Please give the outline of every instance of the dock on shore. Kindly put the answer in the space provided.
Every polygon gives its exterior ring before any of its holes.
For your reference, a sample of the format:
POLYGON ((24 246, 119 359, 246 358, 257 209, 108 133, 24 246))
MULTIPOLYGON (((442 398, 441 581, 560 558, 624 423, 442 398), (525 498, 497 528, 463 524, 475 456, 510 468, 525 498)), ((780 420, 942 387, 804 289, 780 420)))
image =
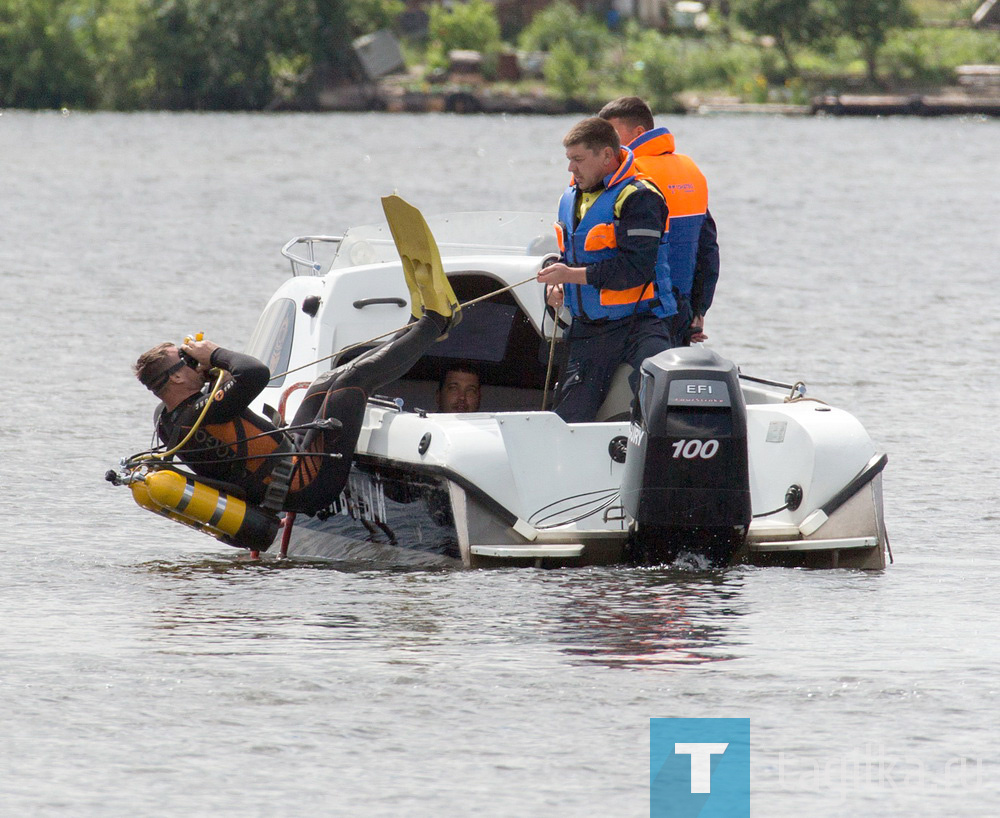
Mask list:
MULTIPOLYGON (((731 97, 711 98, 681 95, 676 113, 803 116, 820 114, 842 116, 1000 116, 1000 91, 986 94, 947 90, 936 94, 904 94, 888 95, 830 94, 817 97, 805 104, 777 103, 747 103, 731 97)), ((321 95, 319 109, 327 111, 377 111, 418 113, 443 112, 467 114, 492 113, 552 115, 593 112, 595 103, 584 100, 562 100, 541 92, 517 93, 496 90, 489 87, 448 87, 423 91, 373 85, 328 89, 321 95)))

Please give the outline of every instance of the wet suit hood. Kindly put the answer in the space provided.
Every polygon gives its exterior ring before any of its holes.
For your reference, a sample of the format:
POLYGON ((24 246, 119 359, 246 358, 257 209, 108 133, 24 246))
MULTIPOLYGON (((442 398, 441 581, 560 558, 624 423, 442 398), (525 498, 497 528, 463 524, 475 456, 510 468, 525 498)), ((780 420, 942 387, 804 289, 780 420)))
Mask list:
POLYGON ((673 134, 665 127, 659 127, 643 133, 629 144, 628 148, 638 157, 661 155, 675 152, 675 143, 673 134))

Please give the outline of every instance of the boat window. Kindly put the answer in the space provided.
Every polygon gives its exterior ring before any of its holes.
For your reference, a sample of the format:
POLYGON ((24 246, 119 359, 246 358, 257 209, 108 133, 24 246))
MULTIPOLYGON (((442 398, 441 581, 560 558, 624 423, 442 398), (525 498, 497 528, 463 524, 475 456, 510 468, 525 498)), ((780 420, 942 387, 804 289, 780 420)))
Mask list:
MULTIPOLYGON (((479 253, 495 255, 544 255, 558 251, 550 213, 540 213, 489 211, 447 214, 426 217, 428 226, 434 236, 442 258, 479 253)), ((331 270, 360 264, 389 263, 398 261, 398 253, 389 228, 385 222, 351 228, 346 232, 331 265, 331 270)))
POLYGON ((271 372, 276 375, 268 383, 269 388, 283 385, 285 377, 284 373, 288 369, 292 346, 296 308, 295 301, 284 298, 277 300, 266 309, 259 320, 247 348, 249 354, 266 364, 271 372))
POLYGON ((494 362, 502 361, 507 348, 514 322, 519 312, 517 306, 485 302, 481 302, 466 309, 459 324, 449 331, 448 336, 436 344, 432 350, 436 356, 494 362))

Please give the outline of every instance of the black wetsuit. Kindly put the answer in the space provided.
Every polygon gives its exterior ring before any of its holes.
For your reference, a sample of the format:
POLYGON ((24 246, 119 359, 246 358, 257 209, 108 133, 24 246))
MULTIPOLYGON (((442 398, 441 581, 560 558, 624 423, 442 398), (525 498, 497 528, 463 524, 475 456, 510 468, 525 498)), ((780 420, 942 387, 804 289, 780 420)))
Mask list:
MULTIPOLYGON (((311 514, 334 503, 346 484, 368 397, 376 390, 404 375, 446 328, 447 321, 433 312, 428 314, 384 344, 317 378, 311 385, 286 434, 247 408, 272 377, 266 366, 253 357, 219 348, 212 353, 211 363, 229 372, 232 377, 221 386, 202 426, 178 456, 198 474, 232 483, 243 489, 249 502, 260 504, 264 499, 273 469, 281 460, 282 451, 294 456, 295 463, 283 509, 311 514), (340 421, 334 428, 295 429, 300 426, 328 419, 340 421), (310 457, 309 452, 340 454, 341 458, 310 457), (247 439, 265 433, 254 440, 247 439)), ((208 397, 201 392, 161 415, 158 427, 160 438, 168 446, 176 445, 194 424, 208 397)))
MULTIPOLYGON (((289 440, 269 421, 249 410, 248 406, 264 388, 271 376, 267 367, 251 356, 220 348, 212 353, 211 364, 226 371, 231 375, 220 387, 202 424, 179 454, 179 458, 199 475, 233 484, 241 488, 250 502, 260 504, 263 500, 270 474, 281 458, 272 455, 294 451, 289 440)), ((172 448, 184 438, 197 421, 209 397, 207 387, 203 392, 193 395, 172 409, 161 414, 158 423, 158 436, 166 446, 172 448)))

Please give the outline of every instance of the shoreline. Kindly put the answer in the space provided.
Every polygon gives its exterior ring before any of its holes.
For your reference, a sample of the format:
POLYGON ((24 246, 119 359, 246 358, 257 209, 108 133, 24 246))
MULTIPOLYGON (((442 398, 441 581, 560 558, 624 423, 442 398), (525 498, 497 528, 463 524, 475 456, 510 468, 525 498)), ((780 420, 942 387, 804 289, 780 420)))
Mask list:
MULTIPOLYGON (((702 97, 692 94, 678 94, 678 108, 663 113, 682 114, 732 114, 798 116, 832 115, 837 116, 981 116, 1000 117, 1000 91, 985 94, 946 88, 933 92, 897 94, 831 94, 814 97, 808 104, 744 102, 730 97, 702 97)), ((465 114, 487 113, 543 115, 586 114, 594 109, 593 103, 585 100, 561 100, 542 93, 498 91, 489 87, 473 88, 462 86, 426 91, 413 91, 382 86, 355 86, 328 90, 320 94, 316 110, 327 112, 359 112, 422 113, 441 112, 465 114)))

